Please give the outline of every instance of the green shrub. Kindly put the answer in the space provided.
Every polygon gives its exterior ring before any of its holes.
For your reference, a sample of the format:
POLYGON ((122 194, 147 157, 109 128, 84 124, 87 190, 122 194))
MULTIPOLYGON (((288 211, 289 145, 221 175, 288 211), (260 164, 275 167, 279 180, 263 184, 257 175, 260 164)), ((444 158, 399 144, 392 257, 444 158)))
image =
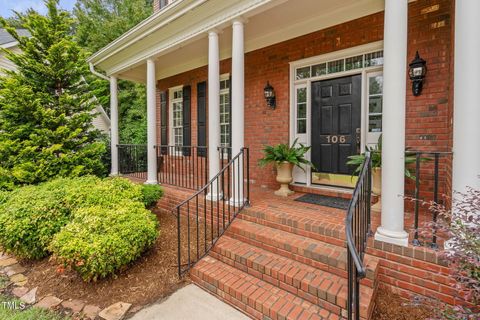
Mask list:
POLYGON ((65 191, 48 184, 24 187, 12 191, 4 203, 0 205, 0 245, 6 250, 22 258, 39 259, 49 254, 47 248, 52 238, 70 219, 70 209, 66 205, 64 197, 65 191))
POLYGON ((143 197, 143 201, 146 207, 149 207, 155 205, 158 200, 163 196, 163 189, 158 185, 143 185, 141 190, 143 197))
POLYGON ((96 206, 106 210, 118 207, 120 203, 127 201, 143 204, 142 188, 126 179, 118 178, 101 179, 94 176, 86 176, 78 178, 60 178, 35 186, 29 186, 18 188, 13 191, 0 193, 0 245, 6 250, 22 258, 39 259, 49 254, 49 246, 53 236, 74 217, 79 209, 96 206))
POLYGON ((129 200, 125 200, 116 207, 107 209, 98 206, 79 209, 75 214, 73 220, 54 237, 50 247, 58 261, 78 271, 84 280, 89 281, 105 277, 115 272, 138 258, 147 248, 153 244, 157 236, 157 217, 144 208, 143 204, 129 200))

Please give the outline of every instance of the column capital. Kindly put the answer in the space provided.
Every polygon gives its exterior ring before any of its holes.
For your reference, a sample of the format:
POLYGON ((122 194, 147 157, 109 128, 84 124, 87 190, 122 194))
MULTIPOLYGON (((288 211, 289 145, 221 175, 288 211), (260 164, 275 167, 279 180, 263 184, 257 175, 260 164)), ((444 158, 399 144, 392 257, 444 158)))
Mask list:
POLYGON ((218 35, 222 33, 222 30, 221 30, 217 28, 212 28, 207 31, 208 36, 211 37, 209 36, 214 36, 218 37, 218 35))
POLYGON ((233 19, 232 24, 232 26, 237 25, 243 25, 247 23, 248 21, 249 20, 241 16, 240 16, 233 19))

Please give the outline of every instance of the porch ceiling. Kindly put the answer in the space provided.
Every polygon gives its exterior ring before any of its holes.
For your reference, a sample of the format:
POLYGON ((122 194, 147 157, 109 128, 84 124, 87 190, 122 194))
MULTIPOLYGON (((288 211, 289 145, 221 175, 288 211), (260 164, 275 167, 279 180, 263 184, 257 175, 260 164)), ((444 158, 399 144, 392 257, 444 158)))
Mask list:
MULTIPOLYGON (((238 16, 246 19, 245 30, 245 50, 248 52, 348 21, 384 10, 384 0, 239 0, 199 0, 196 6, 175 19, 142 38, 134 39, 127 46, 118 41, 88 59, 98 68, 110 75, 115 74, 121 78, 141 82, 146 82, 146 68, 145 59, 153 56, 156 62, 157 80, 206 65, 208 60, 208 47, 207 32, 212 28, 219 29, 220 59, 231 58, 231 21, 238 16)), ((196 4, 194 0, 182 0, 163 15, 165 15, 157 24, 164 22, 190 5, 196 4)))

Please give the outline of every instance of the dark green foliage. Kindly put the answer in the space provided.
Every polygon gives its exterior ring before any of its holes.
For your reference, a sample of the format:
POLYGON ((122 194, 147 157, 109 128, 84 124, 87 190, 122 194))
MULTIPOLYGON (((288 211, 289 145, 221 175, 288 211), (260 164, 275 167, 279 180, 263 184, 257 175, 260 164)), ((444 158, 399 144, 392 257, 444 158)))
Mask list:
MULTIPOLYGON (((152 0, 78 0, 74 12, 78 22, 76 29, 76 37, 79 44, 93 53, 104 47, 140 22, 152 14, 152 0)), ((147 135, 146 124, 146 94, 144 85, 122 80, 118 82, 119 90, 119 110, 120 114, 119 133, 121 143, 136 144, 145 144, 147 135)), ((94 88, 94 93, 108 114, 109 112, 109 82, 98 78, 91 81, 94 88)))
MULTIPOLYGON (((149 207, 155 205, 159 199, 163 196, 163 188, 158 185, 143 185, 142 188, 143 201, 146 207, 149 207)), ((1 194, 0 196, 0 201, 1 199, 1 194)))
POLYGON ((17 17, 23 27, 31 33, 32 37, 23 37, 18 35, 13 27, 5 20, 0 20, 1 24, 19 43, 20 53, 4 50, 6 57, 17 65, 18 72, 8 72, 5 77, 0 78, 0 188, 10 189, 15 185, 34 184, 59 176, 69 177, 90 174, 101 174, 105 171, 100 157, 105 151, 105 145, 98 140, 99 134, 92 126, 95 106, 90 89, 84 79, 89 73, 85 60, 86 56, 82 49, 73 41, 72 32, 73 20, 67 12, 58 9, 58 0, 49 0, 45 2, 48 8, 47 16, 43 16, 32 10, 17 17))
POLYGON ((260 166, 264 166, 270 163, 275 163, 288 162, 304 170, 303 165, 314 167, 312 163, 305 158, 305 154, 309 151, 311 147, 308 147, 301 144, 297 147, 297 138, 290 147, 288 144, 279 144, 275 146, 265 146, 263 150, 264 156, 259 162, 260 166))
POLYGON ((114 273, 122 267, 127 265, 139 257, 142 252, 153 244, 158 235, 156 216, 144 208, 140 202, 125 201, 113 208, 107 209, 97 206, 81 209, 76 212, 73 220, 56 235, 51 244, 51 248, 57 260, 78 271, 84 280, 88 281, 102 278, 114 273))

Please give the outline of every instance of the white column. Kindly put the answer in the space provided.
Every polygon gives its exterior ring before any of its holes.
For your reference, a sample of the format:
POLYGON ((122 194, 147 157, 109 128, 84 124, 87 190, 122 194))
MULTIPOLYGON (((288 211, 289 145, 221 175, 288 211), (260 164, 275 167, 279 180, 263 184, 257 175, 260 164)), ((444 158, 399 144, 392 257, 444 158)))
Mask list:
POLYGON ((480 42, 478 20, 480 13, 480 0, 463 0, 456 1, 455 16, 455 32, 454 89, 453 144, 453 166, 452 187, 454 191, 465 192, 467 186, 480 189, 480 145, 479 141, 480 135, 480 102, 480 42))
MULTIPOLYGON (((216 176, 220 171, 218 147, 220 146, 220 74, 219 47, 218 34, 216 30, 209 31, 208 37, 209 41, 208 63, 208 146, 209 168, 209 176, 210 180, 216 176)), ((211 201, 216 201, 223 196, 217 192, 217 187, 215 183, 209 192, 208 197, 211 201)))
POLYGON ((119 144, 118 105, 118 92, 117 77, 111 75, 110 80, 110 104, 111 138, 111 171, 110 175, 113 176, 119 175, 119 168, 118 149, 117 145, 119 144))
POLYGON ((146 184, 157 184, 157 154, 155 146, 157 142, 156 127, 156 84, 155 63, 153 59, 147 59, 147 84, 146 88, 147 102, 147 158, 148 166, 147 179, 146 184))
POLYGON ((382 201, 381 224, 375 235, 374 239, 404 246, 408 246, 408 235, 404 229, 404 194, 405 142, 406 91, 407 44, 408 0, 385 0, 384 50, 383 112, 382 123, 382 201))
MULTIPOLYGON (((238 154, 244 146, 244 54, 244 25, 242 20, 235 20, 232 26, 233 30, 232 39, 232 95, 231 100, 232 108, 232 126, 231 130, 232 148, 232 157, 238 154)), ((235 178, 235 186, 232 186, 232 190, 235 190, 235 194, 230 201, 235 205, 242 204, 244 196, 243 193, 243 176, 242 159, 239 158, 240 164, 240 168, 234 167, 232 171, 233 175, 235 178), (239 179, 242 180, 239 185, 239 179)))

